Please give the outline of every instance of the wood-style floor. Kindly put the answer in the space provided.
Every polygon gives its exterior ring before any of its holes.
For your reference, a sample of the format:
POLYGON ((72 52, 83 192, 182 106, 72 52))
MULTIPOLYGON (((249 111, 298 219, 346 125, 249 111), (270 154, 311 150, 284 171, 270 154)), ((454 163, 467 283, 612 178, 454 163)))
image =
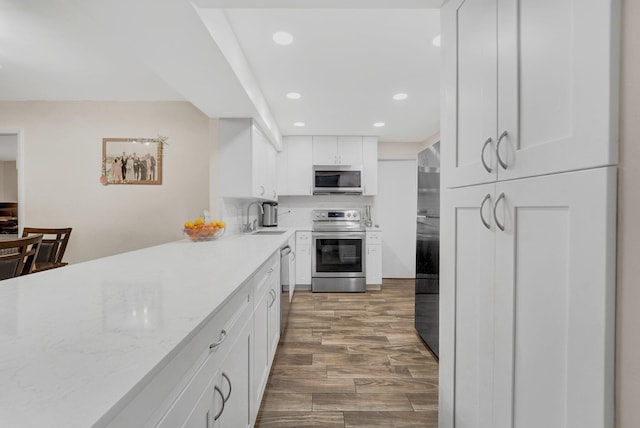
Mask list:
POLYGON ((437 427, 438 387, 438 363, 416 334, 414 328, 414 280, 385 280, 380 291, 369 291, 365 293, 316 293, 296 291, 290 312, 287 330, 279 345, 255 427, 368 427, 437 427))

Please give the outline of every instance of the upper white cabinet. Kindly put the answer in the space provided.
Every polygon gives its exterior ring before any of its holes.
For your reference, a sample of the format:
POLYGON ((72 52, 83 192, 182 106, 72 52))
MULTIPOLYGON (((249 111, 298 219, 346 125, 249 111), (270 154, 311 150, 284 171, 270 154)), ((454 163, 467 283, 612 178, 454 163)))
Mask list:
POLYGON ((275 148, 260 129, 251 119, 219 119, 219 164, 220 174, 212 174, 212 180, 220 180, 222 184, 220 188, 223 197, 251 198, 270 200, 277 200, 277 164, 275 148))
POLYGON ((451 0, 441 9, 443 78, 441 135, 443 142, 443 176, 446 188, 616 164, 617 160, 617 140, 617 59, 615 11, 612 0, 586 0, 577 5, 571 0, 451 0))
POLYGON ((313 158, 312 141, 312 136, 289 136, 283 138, 283 150, 277 155, 278 191, 279 195, 312 195, 313 158))
POLYGON ((367 136, 362 138, 363 175, 363 194, 369 196, 377 195, 378 185, 378 144, 377 137, 371 137, 367 136))
POLYGON ((363 151, 362 137, 358 136, 313 136, 313 165, 363 165, 363 151))

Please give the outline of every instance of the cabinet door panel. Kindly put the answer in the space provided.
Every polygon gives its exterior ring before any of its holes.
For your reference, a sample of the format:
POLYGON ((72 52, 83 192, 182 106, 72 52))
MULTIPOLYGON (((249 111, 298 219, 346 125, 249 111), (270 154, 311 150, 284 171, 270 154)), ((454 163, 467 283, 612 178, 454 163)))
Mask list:
POLYGON ((363 163, 363 152, 362 137, 356 136, 340 136, 338 139, 338 163, 342 165, 354 165, 361 166, 363 163))
POLYGON ((313 158, 312 137, 308 136, 288 137, 288 173, 288 195, 312 195, 313 158))
POLYGON ((617 120, 616 116, 617 94, 617 57, 614 31, 618 31, 617 18, 611 1, 593 0, 522 0, 499 2, 498 15, 499 29, 498 134, 507 131, 508 135, 500 145, 500 156, 508 165, 507 169, 499 168, 499 179, 508 179, 608 165, 617 163, 617 120))
POLYGON ((496 331, 495 366, 502 369, 496 371, 495 386, 496 427, 529 428, 543 426, 552 428, 613 426, 613 338, 615 229, 615 167, 498 183, 496 193, 506 195, 498 205, 497 216, 506 230, 496 232, 496 331))
POLYGON ((496 0, 458 0, 447 3, 442 9, 442 37, 443 97, 441 129, 443 161, 443 179, 447 187, 456 187, 469 184, 490 182, 496 179, 494 154, 497 116, 497 61, 496 0), (481 157, 484 152, 484 160, 491 172, 487 171, 482 163, 481 157), (483 151, 484 144, 489 137, 491 141, 483 151))
POLYGON ((494 226, 491 220, 491 203, 495 186, 492 184, 444 191, 441 218, 441 264, 440 279, 442 286, 440 290, 440 424, 441 428, 465 427, 492 428, 493 326, 493 312, 494 226), (488 223, 488 229, 483 223, 483 218, 488 223), (491 199, 484 200, 488 194, 491 199))
POLYGON ((335 165, 337 162, 337 136, 313 136, 313 165, 335 165))

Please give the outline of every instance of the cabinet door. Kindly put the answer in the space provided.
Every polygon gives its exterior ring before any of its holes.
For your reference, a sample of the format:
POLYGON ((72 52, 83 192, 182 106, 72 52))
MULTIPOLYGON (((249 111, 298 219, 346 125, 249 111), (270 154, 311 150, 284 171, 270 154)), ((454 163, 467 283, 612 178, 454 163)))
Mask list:
POLYGON ((186 420, 182 426, 182 428, 208 428, 213 425, 215 414, 213 409, 215 400, 222 402, 222 394, 219 390, 215 390, 215 382, 218 378, 212 378, 208 386, 200 397, 186 420))
POLYGON ((296 244, 296 259, 295 263, 296 279, 296 284, 311 285, 311 245, 304 245, 296 244))
POLYGON ((268 310, 269 308, 268 315, 269 315, 268 322, 268 336, 269 340, 268 347, 268 363, 267 376, 275 355, 280 336, 280 301, 281 295, 278 275, 277 277, 276 275, 271 288, 272 299, 269 301, 268 310))
POLYGON ((267 140, 265 140, 266 150, 266 164, 267 168, 266 175, 266 180, 267 193, 265 198, 273 201, 277 201, 277 183, 278 179, 277 172, 277 152, 271 143, 267 140))
POLYGON ((494 262, 495 226, 491 218, 491 210, 495 185, 490 184, 445 191, 442 195, 441 228, 440 313, 440 344, 440 386, 439 419, 441 428, 463 427, 468 428, 493 428, 492 409, 494 318, 494 262))
POLYGON ((277 165, 277 193, 280 195, 289 195, 289 188, 288 165, 288 155, 289 157, 288 141, 290 137, 283 137, 282 144, 282 151, 278 152, 276 161, 277 165))
POLYGON ((253 196, 259 198, 268 198, 267 190, 268 174, 268 165, 267 161, 268 155, 268 150, 266 137, 262 133, 257 126, 252 125, 252 139, 251 143, 252 147, 252 157, 251 161, 252 165, 252 170, 253 196))
POLYGON ((367 245, 366 268, 366 284, 382 284, 382 245, 367 245))
POLYGON ((442 171, 444 183, 447 188, 494 181, 496 177, 495 149, 497 117, 497 57, 496 0, 453 0, 445 4, 441 10, 442 42, 442 65, 443 73, 441 134, 442 142, 442 171))
POLYGON ((252 324, 250 318, 245 323, 240 333, 220 367, 218 380, 218 386, 224 397, 224 402, 218 396, 214 402, 214 417, 218 415, 218 419, 214 421, 214 427, 227 428, 238 428, 251 426, 252 417, 250 399, 251 343, 252 324))
POLYGON ((288 195, 312 195, 313 157, 313 150, 312 137, 308 136, 298 136, 296 137, 288 137, 288 143, 287 147, 288 153, 287 173, 288 181, 288 195))
POLYGON ((313 136, 313 165, 334 165, 338 163, 337 142, 338 140, 336 136, 313 136))
POLYGON ((499 196, 496 217, 505 230, 496 230, 496 295, 495 402, 496 410, 495 427, 531 428, 536 427, 562 428, 567 427, 593 428, 613 426, 613 400, 615 251, 616 168, 595 169, 499 183, 496 192, 499 196))
POLYGON ((377 137, 363 137, 362 149, 363 163, 363 195, 377 195, 378 185, 378 144, 377 137))
POLYGON ((617 160, 617 43, 619 28, 616 1, 604 0, 586 0, 576 3, 572 0, 521 0, 517 1, 500 1, 498 6, 499 38, 498 136, 506 131, 507 135, 500 143, 500 157, 508 168, 498 167, 500 180, 616 164, 617 160))
POLYGON ((363 163, 363 151, 362 137, 358 136, 338 136, 338 163, 342 165, 354 165, 361 166, 363 163))

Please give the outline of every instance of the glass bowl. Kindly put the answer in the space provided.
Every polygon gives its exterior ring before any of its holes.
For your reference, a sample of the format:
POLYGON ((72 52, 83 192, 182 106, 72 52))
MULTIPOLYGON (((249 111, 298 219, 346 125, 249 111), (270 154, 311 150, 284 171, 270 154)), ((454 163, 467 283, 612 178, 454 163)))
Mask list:
POLYGON ((220 237, 224 234, 225 228, 220 228, 208 226, 205 226, 200 228, 183 229, 183 233, 193 242, 207 241, 211 241, 220 237))

